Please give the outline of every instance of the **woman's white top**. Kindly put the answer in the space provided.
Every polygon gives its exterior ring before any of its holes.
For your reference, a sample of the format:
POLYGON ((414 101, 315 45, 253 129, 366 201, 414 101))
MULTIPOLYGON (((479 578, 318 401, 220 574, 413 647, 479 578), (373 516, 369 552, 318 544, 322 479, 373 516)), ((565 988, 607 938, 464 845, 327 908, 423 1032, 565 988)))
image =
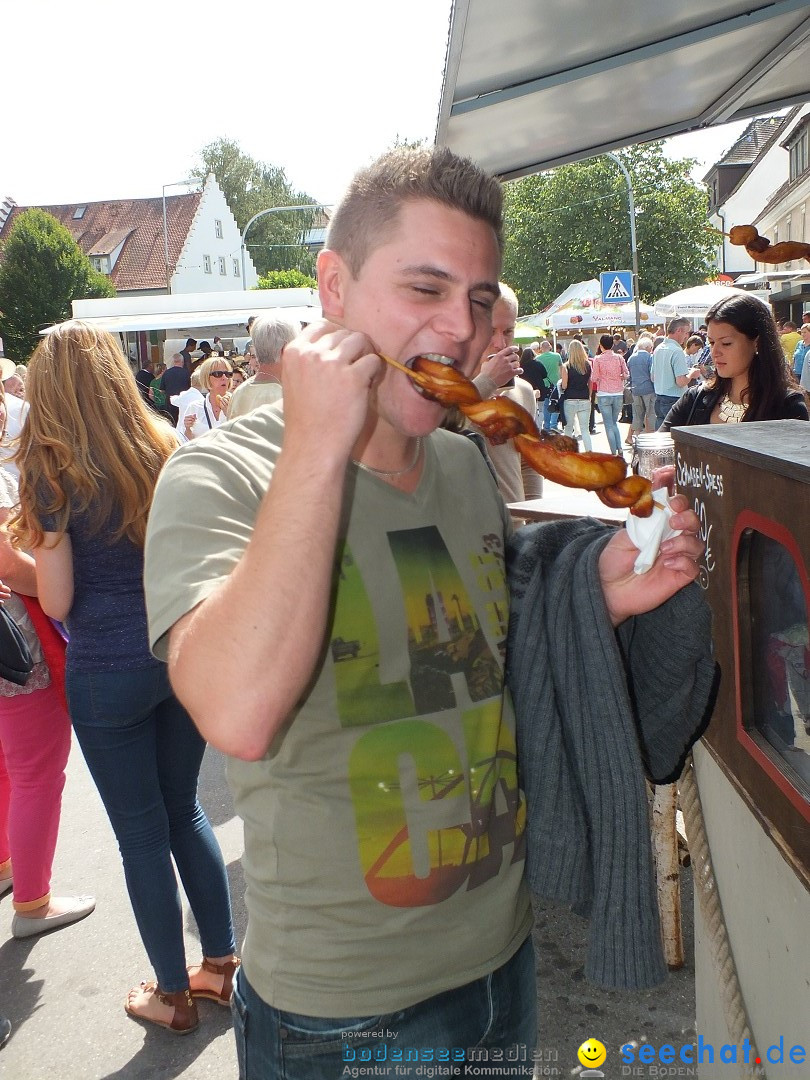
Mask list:
POLYGON ((224 409, 220 409, 219 418, 215 416, 213 408, 210 402, 210 395, 205 395, 205 397, 191 403, 181 415, 181 420, 179 431, 183 441, 188 441, 185 419, 190 415, 195 416, 195 422, 190 431, 190 438, 198 438, 224 423, 228 418, 224 409))

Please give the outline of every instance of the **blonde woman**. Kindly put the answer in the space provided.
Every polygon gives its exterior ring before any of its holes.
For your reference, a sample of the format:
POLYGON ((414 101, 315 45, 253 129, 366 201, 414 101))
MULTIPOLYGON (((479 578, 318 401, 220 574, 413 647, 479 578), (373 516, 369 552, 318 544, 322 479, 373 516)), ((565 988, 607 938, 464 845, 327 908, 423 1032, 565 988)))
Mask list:
POLYGON ((199 1023, 192 992, 227 1004, 236 965, 227 880, 221 852, 195 792, 205 744, 170 688, 165 667, 149 653, 142 581, 146 522, 158 473, 177 445, 174 430, 143 402, 122 352, 112 337, 77 320, 60 325, 39 344, 30 362, 27 388, 31 407, 20 438, 20 509, 12 526, 21 546, 35 552, 38 595, 47 615, 66 622, 70 635, 66 666, 66 690, 72 725, 117 837, 136 921, 157 978, 130 991, 125 1006, 129 1015, 186 1034, 199 1023), (172 855, 199 929, 205 960, 188 976, 184 952, 182 911, 172 855))
POLYGON ((199 437, 227 420, 230 401, 230 382, 232 371, 230 360, 214 355, 203 361, 199 367, 198 383, 203 396, 202 400, 195 401, 187 407, 181 418, 182 433, 186 441, 199 437))
POLYGON ((568 361, 560 368, 560 378, 562 390, 564 394, 564 404, 566 421, 565 434, 571 437, 574 433, 574 420, 577 419, 583 444, 587 453, 593 449, 588 424, 590 409, 590 383, 592 366, 584 346, 578 340, 573 340, 568 347, 568 361))

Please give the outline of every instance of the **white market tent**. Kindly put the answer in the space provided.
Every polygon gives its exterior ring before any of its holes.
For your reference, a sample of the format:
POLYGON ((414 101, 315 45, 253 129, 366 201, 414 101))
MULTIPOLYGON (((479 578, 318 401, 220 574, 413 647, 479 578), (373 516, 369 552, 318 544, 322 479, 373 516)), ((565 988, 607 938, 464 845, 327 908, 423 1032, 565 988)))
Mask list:
MULTIPOLYGON (((572 284, 546 308, 538 314, 530 317, 532 323, 546 330, 561 331, 604 329, 613 326, 626 326, 635 325, 635 304, 602 304, 600 283, 595 278, 572 284)), ((640 325, 656 323, 656 309, 645 304, 639 304, 640 325)))
MULTIPOLYGON (((295 322, 312 322, 322 315, 317 291, 309 288, 292 289, 207 292, 201 293, 144 295, 133 297, 119 296, 112 298, 72 301, 73 317, 110 332, 122 334, 152 330, 210 331, 210 337, 219 331, 221 336, 228 336, 235 327, 241 334, 249 316, 275 311, 295 322)), ((40 333, 48 333, 55 327, 48 327, 40 333)))
POLYGON ((667 295, 656 302, 654 309, 657 314, 664 317, 685 316, 697 318, 704 318, 709 309, 716 303, 735 295, 754 296, 770 309, 766 301, 755 293, 720 284, 707 284, 680 290, 667 295))
POLYGON ((810 99, 810 8, 806 0, 646 0, 630 4, 625 0, 605 0, 586 6, 565 0, 511 0, 507 5, 489 0, 454 0, 436 141, 478 161, 485 169, 508 180, 630 145, 759 115, 810 99))

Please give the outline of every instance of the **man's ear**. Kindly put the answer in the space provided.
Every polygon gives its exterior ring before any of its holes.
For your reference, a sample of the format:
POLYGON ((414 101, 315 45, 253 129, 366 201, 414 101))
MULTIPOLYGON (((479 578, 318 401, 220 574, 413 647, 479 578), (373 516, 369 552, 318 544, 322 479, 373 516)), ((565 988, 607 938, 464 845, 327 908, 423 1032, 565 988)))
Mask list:
POLYGON ((323 249, 317 256, 317 276, 320 301, 324 318, 339 323, 343 320, 345 293, 344 289, 349 270, 344 260, 339 253, 331 249, 323 249))

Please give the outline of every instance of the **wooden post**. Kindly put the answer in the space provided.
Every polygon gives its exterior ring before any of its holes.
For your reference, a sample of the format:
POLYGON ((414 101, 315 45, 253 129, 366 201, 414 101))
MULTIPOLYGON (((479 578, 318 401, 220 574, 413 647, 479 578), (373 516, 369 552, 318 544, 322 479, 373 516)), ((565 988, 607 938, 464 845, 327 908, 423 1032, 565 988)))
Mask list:
POLYGON ((676 825, 677 797, 677 785, 656 785, 653 791, 652 838, 656 877, 658 902, 660 915, 665 959, 670 969, 682 968, 684 961, 681 916, 678 844, 676 825))

